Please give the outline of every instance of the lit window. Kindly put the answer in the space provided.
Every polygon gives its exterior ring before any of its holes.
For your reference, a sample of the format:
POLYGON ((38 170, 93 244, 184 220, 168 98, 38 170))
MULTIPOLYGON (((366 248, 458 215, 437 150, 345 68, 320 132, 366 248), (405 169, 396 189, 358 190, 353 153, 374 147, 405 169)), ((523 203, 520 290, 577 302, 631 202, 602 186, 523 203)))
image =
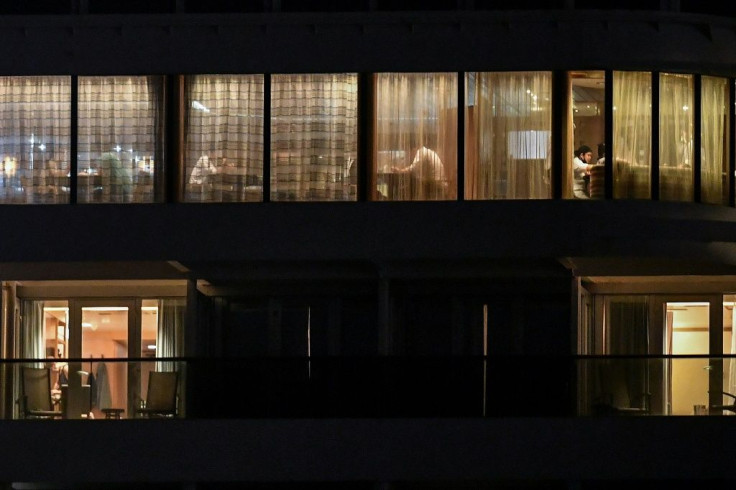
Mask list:
POLYGON ((357 74, 297 74, 293 75, 274 75, 272 79, 271 118, 271 199, 275 201, 343 201, 356 199, 357 167, 356 163, 357 137, 357 74))
POLYGON ((375 75, 376 96, 373 180, 374 179, 373 200, 443 200, 456 198, 457 160, 457 75, 453 73, 384 73, 375 75))
POLYGON ((156 171, 162 167, 163 139, 161 119, 162 109, 162 77, 121 76, 117 77, 79 77, 79 88, 77 201, 81 203, 110 203, 155 202, 154 184, 156 171))
POLYGON ((198 75, 187 78, 187 115, 184 175, 185 200, 198 202, 247 201, 261 201, 263 197, 263 125, 264 84, 263 75, 198 75))

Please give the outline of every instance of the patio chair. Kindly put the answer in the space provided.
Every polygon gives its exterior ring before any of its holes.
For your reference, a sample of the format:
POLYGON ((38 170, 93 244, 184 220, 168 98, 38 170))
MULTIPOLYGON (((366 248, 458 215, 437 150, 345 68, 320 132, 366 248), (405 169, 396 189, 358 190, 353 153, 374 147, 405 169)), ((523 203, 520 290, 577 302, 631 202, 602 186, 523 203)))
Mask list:
POLYGON ((142 402, 141 407, 136 409, 136 413, 139 417, 146 418, 175 418, 177 415, 177 404, 178 372, 162 372, 150 371, 146 398, 142 402))
POLYGON ((55 410, 52 400, 51 391, 51 377, 49 368, 35 368, 23 366, 21 380, 21 397, 20 401, 22 416, 28 419, 49 419, 62 418, 62 411, 55 410))
POLYGON ((729 397, 733 399, 731 404, 724 405, 722 404, 714 405, 710 405, 709 410, 719 410, 728 411, 736 413, 736 395, 726 392, 720 392, 724 395, 729 397))

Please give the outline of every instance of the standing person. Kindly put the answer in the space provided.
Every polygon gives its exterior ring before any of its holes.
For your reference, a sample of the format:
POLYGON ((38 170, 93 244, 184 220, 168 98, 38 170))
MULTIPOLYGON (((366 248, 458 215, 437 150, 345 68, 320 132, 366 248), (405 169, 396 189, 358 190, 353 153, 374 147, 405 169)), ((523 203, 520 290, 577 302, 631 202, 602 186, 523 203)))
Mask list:
POLYGON ((132 168, 126 168, 116 154, 111 152, 108 152, 101 155, 101 170, 104 176, 108 176, 110 189, 110 202, 120 202, 125 203, 130 202, 131 191, 133 183, 132 180, 132 168))
POLYGON ((587 186, 586 179, 590 174, 590 170, 594 166, 590 163, 593 157, 591 148, 583 144, 575 153, 575 156, 573 160, 573 194, 575 198, 584 199, 589 199, 589 192, 587 186))

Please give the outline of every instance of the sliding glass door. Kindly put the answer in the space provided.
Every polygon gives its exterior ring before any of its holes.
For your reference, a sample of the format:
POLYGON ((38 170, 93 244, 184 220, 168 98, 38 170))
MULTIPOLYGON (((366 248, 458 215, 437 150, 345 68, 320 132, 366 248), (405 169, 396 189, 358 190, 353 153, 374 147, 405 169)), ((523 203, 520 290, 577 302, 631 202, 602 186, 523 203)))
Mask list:
POLYGON ((730 360, 724 362, 722 354, 731 352, 733 315, 732 308, 734 295, 709 294, 603 294, 593 295, 593 301, 581 300, 578 308, 581 331, 578 348, 581 354, 592 354, 601 357, 585 361, 581 377, 581 394, 583 399, 578 406, 582 413, 674 415, 700 415, 721 413, 708 407, 724 403, 721 392, 731 390, 730 360), (592 322, 586 312, 591 303, 594 313, 592 322))
POLYGON ((85 360, 68 362, 68 393, 66 397, 62 390, 62 401, 66 402, 64 408, 66 418, 104 418, 111 409, 122 409, 122 413, 132 413, 139 390, 140 368, 138 363, 128 363, 123 360, 140 351, 140 322, 135 300, 121 299, 103 300, 70 300, 69 358, 85 360))

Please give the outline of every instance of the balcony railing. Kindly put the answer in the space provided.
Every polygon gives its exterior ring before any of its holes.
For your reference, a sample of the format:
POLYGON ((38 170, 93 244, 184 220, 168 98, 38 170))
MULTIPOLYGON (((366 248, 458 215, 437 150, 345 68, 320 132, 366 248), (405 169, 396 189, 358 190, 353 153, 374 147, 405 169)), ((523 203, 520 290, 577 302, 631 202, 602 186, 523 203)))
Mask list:
POLYGON ((55 365, 47 359, 1 360, 3 419, 45 418, 71 419, 190 418, 326 418, 521 417, 717 415, 736 414, 734 393, 733 356, 508 356, 474 357, 387 356, 381 357, 316 357, 306 358, 256 357, 221 359, 189 358, 143 359, 70 359, 55 365), (176 373, 169 381, 169 390, 157 389, 151 373, 176 373), (24 378, 24 372, 41 375, 41 403, 32 382, 24 378), (69 373, 60 380, 59 369, 65 362, 69 373), (169 401, 171 409, 151 410, 169 401), (50 407, 41 406, 50 397, 50 407), (47 416, 32 411, 53 412, 47 416))

